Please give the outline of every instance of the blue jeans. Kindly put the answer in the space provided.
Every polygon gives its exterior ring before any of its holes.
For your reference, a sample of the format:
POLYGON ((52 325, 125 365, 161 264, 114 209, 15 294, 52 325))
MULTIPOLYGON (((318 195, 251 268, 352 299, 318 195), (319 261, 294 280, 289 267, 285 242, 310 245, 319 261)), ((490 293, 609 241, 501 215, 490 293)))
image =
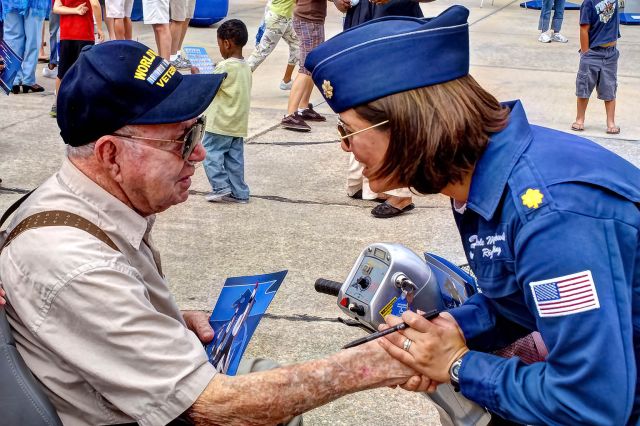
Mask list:
POLYGON ((53 65, 58 65, 59 55, 59 33, 60 15, 56 14, 52 10, 49 16, 50 51, 50 58, 49 63, 53 65))
POLYGON ((564 12, 565 0, 542 0, 542 5, 538 29, 543 32, 545 32, 549 30, 551 15, 552 8, 554 12, 551 28, 552 26, 553 32, 559 32, 561 28, 563 19, 564 12))
POLYGON ((242 137, 227 136, 209 132, 206 132, 203 140, 203 145, 206 151, 206 157, 203 163, 205 171, 214 193, 219 194, 231 193, 234 197, 245 200, 249 198, 249 189, 244 180, 244 161, 243 146, 244 142, 242 137))
POLYGON ((17 55, 23 58, 22 67, 18 72, 14 81, 14 85, 22 84, 31 86, 36 83, 35 73, 38 61, 38 53, 41 42, 41 31, 44 18, 35 16, 30 9, 27 14, 23 15, 13 12, 7 13, 4 22, 4 40, 14 51, 17 55))

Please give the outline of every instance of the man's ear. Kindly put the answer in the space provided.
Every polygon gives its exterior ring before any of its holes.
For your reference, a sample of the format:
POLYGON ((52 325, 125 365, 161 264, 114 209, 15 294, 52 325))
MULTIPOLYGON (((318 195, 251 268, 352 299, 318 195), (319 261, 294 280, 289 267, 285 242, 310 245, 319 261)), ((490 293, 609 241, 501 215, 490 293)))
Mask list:
POLYGON ((121 178, 121 172, 120 165, 122 150, 122 143, 115 137, 111 135, 106 135, 97 140, 95 145, 94 154, 98 163, 107 174, 115 181, 120 182, 121 178))

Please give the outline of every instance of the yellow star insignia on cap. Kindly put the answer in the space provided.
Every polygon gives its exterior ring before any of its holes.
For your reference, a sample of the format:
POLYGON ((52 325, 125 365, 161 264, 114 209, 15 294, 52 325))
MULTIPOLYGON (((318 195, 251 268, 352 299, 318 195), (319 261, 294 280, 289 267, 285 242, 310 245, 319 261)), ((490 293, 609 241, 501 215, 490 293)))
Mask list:
POLYGON ((327 99, 331 99, 333 95, 333 88, 329 80, 324 80, 322 86, 323 93, 324 95, 327 99))
POLYGON ((533 189, 529 188, 521 197, 524 206, 534 209, 538 208, 542 201, 544 197, 542 193, 537 189, 533 189))

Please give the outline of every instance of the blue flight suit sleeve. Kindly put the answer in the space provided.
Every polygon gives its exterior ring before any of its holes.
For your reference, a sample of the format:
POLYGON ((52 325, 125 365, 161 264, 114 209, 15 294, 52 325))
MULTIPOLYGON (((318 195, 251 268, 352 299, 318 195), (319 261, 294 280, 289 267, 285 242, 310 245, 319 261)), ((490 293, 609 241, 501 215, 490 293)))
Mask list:
POLYGON ((525 336, 533 331, 508 320, 500 314, 494 302, 489 298, 482 294, 475 294, 459 307, 448 311, 456 320, 460 326, 464 334, 467 346, 471 349, 486 352, 501 349, 516 341, 518 339, 525 336))
MULTIPOLYGON (((527 308, 535 315, 537 326, 549 351, 547 361, 526 365, 517 358, 504 359, 494 355, 472 351, 465 356, 459 373, 461 392, 470 399, 507 418, 527 424, 625 424, 631 412, 636 384, 636 368, 633 350, 632 309, 632 287, 634 278, 631 274, 637 253, 638 235, 637 212, 634 221, 627 223, 619 218, 600 218, 574 212, 555 210, 538 216, 524 225, 516 237, 514 249, 516 274, 527 308), (599 307, 582 312, 555 316, 541 316, 530 283, 557 278, 589 270, 594 280, 599 307)), ((630 202, 626 210, 636 209, 630 202)))

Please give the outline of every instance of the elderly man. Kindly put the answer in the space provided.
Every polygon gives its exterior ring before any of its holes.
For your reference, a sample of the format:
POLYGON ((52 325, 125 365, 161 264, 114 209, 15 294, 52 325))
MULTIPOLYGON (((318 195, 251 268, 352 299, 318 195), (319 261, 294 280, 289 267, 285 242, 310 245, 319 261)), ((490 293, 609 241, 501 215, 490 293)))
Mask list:
POLYGON ((136 41, 116 41, 86 48, 63 81, 58 98, 58 123, 69 153, 60 170, 36 190, 18 210, 8 230, 12 231, 27 217, 41 213, 10 236, 0 255, 0 278, 6 290, 6 310, 22 357, 43 386, 65 424, 117 424, 135 422, 141 425, 163 425, 181 416, 197 424, 276 424, 346 394, 373 387, 399 385, 426 388, 427 383, 389 355, 375 342, 322 359, 263 372, 231 377, 216 373, 202 349, 202 341, 211 341, 213 334, 204 314, 180 312, 166 284, 150 234, 155 214, 186 200, 195 166, 206 154, 200 143, 204 123, 197 118, 212 100, 224 76, 214 75, 181 76, 169 63, 136 41), (62 222, 66 226, 47 226, 62 222))

